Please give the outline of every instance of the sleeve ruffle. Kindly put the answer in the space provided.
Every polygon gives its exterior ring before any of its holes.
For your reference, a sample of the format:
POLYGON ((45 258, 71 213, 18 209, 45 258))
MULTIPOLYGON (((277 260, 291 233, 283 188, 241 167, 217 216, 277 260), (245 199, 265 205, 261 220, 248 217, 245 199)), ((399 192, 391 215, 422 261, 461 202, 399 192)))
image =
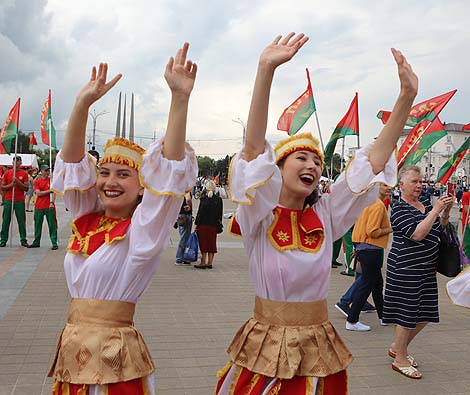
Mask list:
POLYGON ((271 191, 271 193, 264 193, 265 197, 270 196, 273 201, 273 208, 277 203, 281 186, 281 178, 279 170, 276 164, 276 157, 273 149, 266 141, 264 152, 252 161, 248 162, 242 157, 242 152, 238 152, 231 162, 229 172, 229 197, 233 202, 244 205, 252 205, 254 201, 259 187, 269 183, 271 191))
POLYGON ((466 267, 457 277, 447 283, 446 287, 448 296, 452 302, 456 305, 465 307, 470 309, 470 267, 466 267))
POLYGON ((191 190, 194 185, 198 172, 197 159, 194 151, 190 145, 186 143, 185 148, 185 158, 180 161, 167 159, 163 155, 163 137, 150 145, 144 157, 140 174, 142 185, 151 192, 158 195, 173 195, 177 197, 182 197, 186 191, 191 190))
POLYGON ((96 181, 96 159, 87 153, 80 162, 74 163, 64 162, 61 157, 61 153, 60 151, 56 158, 52 183, 51 188, 57 193, 63 195, 66 191, 70 190, 87 191, 95 185, 96 181))
POLYGON ((387 162, 383 171, 376 175, 372 172, 372 167, 369 161, 369 153, 373 145, 371 144, 357 151, 353 160, 348 165, 345 171, 346 183, 353 194, 361 194, 365 192, 375 184, 380 183, 384 183, 393 187, 397 182, 397 164, 395 152, 391 154, 391 155, 387 162))

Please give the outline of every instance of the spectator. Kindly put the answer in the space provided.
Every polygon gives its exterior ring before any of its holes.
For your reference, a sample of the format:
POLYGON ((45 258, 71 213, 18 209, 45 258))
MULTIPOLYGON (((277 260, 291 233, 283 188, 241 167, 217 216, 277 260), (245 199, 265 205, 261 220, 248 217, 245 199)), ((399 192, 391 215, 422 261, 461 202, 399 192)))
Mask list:
POLYGON ((34 241, 29 246, 29 248, 36 248, 40 247, 43 221, 45 216, 48 226, 50 239, 52 244, 52 250, 58 250, 57 237, 57 222, 55 206, 55 195, 50 188, 50 169, 48 165, 41 165, 41 174, 34 182, 34 190, 36 194, 36 198, 34 214, 34 241))
POLYGON ((370 326, 362 324, 359 320, 359 315, 371 292, 373 298, 378 317, 382 321, 383 303, 383 285, 382 270, 384 254, 384 250, 388 244, 389 235, 392 231, 388 217, 387 209, 384 203, 385 198, 390 195, 391 188, 383 182, 380 186, 378 200, 372 205, 367 207, 356 222, 352 236, 357 255, 357 259, 361 267, 361 276, 354 295, 351 308, 346 323, 346 329, 354 331, 366 331, 370 330, 370 326))
POLYGON ((22 161, 21 156, 15 156, 12 163, 14 168, 6 171, 2 177, 2 188, 5 192, 3 214, 3 220, 0 235, 0 247, 5 247, 9 236, 9 229, 11 221, 11 215, 13 210, 17 220, 21 246, 28 247, 26 235, 25 193, 28 189, 28 173, 21 169, 22 161))
POLYGON ((422 187, 422 180, 421 169, 417 166, 409 165, 403 167, 399 173, 399 182, 402 193, 401 200, 391 207, 391 224, 394 232, 392 245, 388 256, 383 315, 383 323, 395 325, 394 337, 389 349, 389 354, 394 360, 392 368, 407 377, 414 379, 422 378, 421 372, 417 370, 417 362, 409 355, 408 350, 410 343, 429 322, 439 322, 438 301, 438 292, 436 276, 436 264, 438 255, 440 232, 440 224, 447 225, 449 218, 449 212, 452 205, 452 197, 443 196, 437 199, 434 208, 429 200, 425 198, 420 200, 420 194, 422 187), (439 221, 439 216, 442 211, 442 216, 439 221))
POLYGON ((217 232, 222 223, 223 203, 221 198, 217 192, 216 194, 216 185, 214 181, 210 180, 205 184, 205 191, 201 197, 197 215, 195 221, 196 229, 198 236, 201 254, 201 263, 193 266, 198 269, 212 269, 214 257, 217 252, 217 232))
POLYGON ((177 248, 175 265, 188 265, 192 262, 185 261, 183 258, 184 252, 191 232, 192 226, 192 202, 191 193, 187 192, 184 197, 180 211, 176 222, 180 238, 179 243, 177 248))
POLYGON ((32 168, 28 170, 28 189, 25 194, 25 206, 26 212, 32 212, 32 210, 30 210, 30 203, 33 197, 34 193, 34 186, 33 184, 38 174, 38 172, 37 168, 32 168))

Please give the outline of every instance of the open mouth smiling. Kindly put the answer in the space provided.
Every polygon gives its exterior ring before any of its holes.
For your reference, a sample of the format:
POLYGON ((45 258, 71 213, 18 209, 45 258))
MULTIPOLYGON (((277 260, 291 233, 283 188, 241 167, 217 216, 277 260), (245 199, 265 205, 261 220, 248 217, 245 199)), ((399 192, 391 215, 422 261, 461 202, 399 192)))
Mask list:
POLYGON ((105 196, 109 198, 113 198, 118 197, 124 192, 116 191, 105 190, 104 193, 105 196))
POLYGON ((307 185, 310 186, 314 183, 314 177, 312 175, 308 174, 303 174, 299 177, 302 182, 307 185))

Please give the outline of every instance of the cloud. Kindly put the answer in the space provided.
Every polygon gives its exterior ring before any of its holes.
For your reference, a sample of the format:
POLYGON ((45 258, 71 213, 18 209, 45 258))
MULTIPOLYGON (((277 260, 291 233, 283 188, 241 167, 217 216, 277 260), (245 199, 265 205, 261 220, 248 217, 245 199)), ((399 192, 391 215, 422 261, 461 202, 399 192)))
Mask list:
MULTIPOLYGON (((463 0, 411 2, 402 0, 381 2, 365 1, 358 3, 336 0, 326 2, 303 0, 290 4, 280 0, 254 2, 246 0, 231 2, 205 0, 191 3, 185 1, 111 0, 84 0, 72 3, 59 0, 3 0, 0 6, 0 46, 2 57, 0 64, 0 118, 6 115, 18 96, 22 98, 21 127, 27 130, 38 130, 40 109, 50 87, 53 94, 53 118, 61 141, 76 94, 88 79, 92 65, 105 61, 110 65, 110 77, 119 72, 125 76, 112 91, 92 107, 97 111, 110 111, 98 119, 98 149, 114 134, 119 91, 135 95, 136 134, 146 146, 155 134, 161 136, 166 126, 170 95, 163 74, 167 60, 185 40, 191 42, 190 58, 198 63, 199 71, 189 110, 188 136, 202 153, 217 155, 240 149, 242 126, 232 121, 239 117, 246 122, 259 53, 276 35, 294 31, 306 33, 311 39, 293 60, 276 71, 271 94, 268 133, 275 139, 284 137, 284 133, 275 131, 278 115, 306 88, 305 67, 310 68, 323 139, 328 140, 331 132, 346 111, 355 92, 359 92, 361 142, 371 141, 382 126, 375 117, 378 109, 391 109, 398 93, 399 85, 394 62, 389 50, 392 46, 403 50, 420 77, 420 92, 417 100, 422 100, 455 88, 461 89, 443 113, 443 120, 468 123, 467 111, 470 94, 465 88, 470 59, 466 47, 470 35, 465 28, 470 5, 463 0)), ((312 116, 304 128, 317 133, 317 125, 312 116)), ((346 145, 352 145, 356 142, 347 138, 346 145)))

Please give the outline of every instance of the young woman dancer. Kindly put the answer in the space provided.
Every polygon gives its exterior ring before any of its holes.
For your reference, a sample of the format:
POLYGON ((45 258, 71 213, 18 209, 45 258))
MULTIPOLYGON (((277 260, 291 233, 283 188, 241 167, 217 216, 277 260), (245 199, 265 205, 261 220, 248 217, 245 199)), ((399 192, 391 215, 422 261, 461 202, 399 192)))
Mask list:
POLYGON ((85 153, 85 131, 89 108, 118 82, 120 74, 107 83, 107 64, 100 64, 98 72, 93 68, 90 81, 79 93, 71 114, 62 150, 57 157, 53 189, 64 195, 64 201, 74 220, 72 226, 73 230, 64 264, 67 283, 72 299, 67 323, 61 335, 50 375, 54 377, 53 394, 113 395, 154 395, 154 366, 149 352, 142 337, 133 324, 134 306, 148 286, 159 264, 161 253, 168 243, 171 229, 178 215, 184 193, 194 185, 197 174, 197 164, 194 152, 185 142, 188 102, 196 76, 197 66, 186 58, 188 47, 187 42, 168 63, 164 74, 172 95, 166 136, 150 145, 146 153, 142 148, 126 139, 118 138, 108 141, 96 174, 95 158, 85 153))
POLYGON ((381 181, 393 186, 396 182, 396 162, 393 152, 417 92, 418 80, 401 52, 392 49, 401 83, 400 93, 389 121, 374 144, 359 150, 344 172, 331 188, 331 193, 318 200, 315 193, 323 167, 323 156, 317 140, 309 134, 299 134, 282 141, 274 149, 265 141, 270 90, 275 69, 292 58, 309 39, 302 34, 296 36, 292 33, 283 39, 280 35, 261 53, 248 120, 245 145, 232 161, 229 178, 231 199, 239 203, 235 219, 241 232, 249 259, 249 270, 256 289, 254 316, 241 327, 228 349, 231 360, 218 374, 219 380, 215 391, 217 395, 240 394, 262 395, 327 394, 343 395, 347 393, 347 366, 352 362, 352 356, 328 319, 326 299, 329 285, 333 241, 342 236, 352 225, 365 207, 373 203, 377 197, 377 188, 370 188, 381 181))

